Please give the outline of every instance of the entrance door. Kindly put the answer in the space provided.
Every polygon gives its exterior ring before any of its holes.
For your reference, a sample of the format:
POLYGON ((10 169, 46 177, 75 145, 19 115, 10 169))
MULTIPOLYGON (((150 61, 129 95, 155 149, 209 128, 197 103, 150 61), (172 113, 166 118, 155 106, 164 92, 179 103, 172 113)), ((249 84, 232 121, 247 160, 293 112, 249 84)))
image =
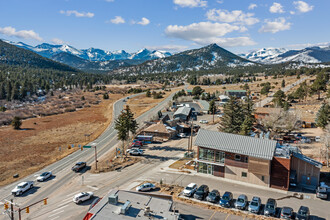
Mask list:
POLYGON ((212 174, 213 175, 214 166, 210 164, 208 164, 207 167, 207 172, 208 174, 212 174))

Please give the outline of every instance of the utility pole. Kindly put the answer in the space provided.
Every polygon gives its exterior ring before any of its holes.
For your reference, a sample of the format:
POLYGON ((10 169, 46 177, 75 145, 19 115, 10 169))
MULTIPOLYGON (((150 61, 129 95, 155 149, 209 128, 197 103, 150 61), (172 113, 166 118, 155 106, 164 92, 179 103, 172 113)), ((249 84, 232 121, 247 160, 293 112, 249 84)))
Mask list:
POLYGON ((14 214, 13 203, 13 199, 11 199, 11 220, 14 220, 14 214))
POLYGON ((97 158, 97 149, 96 145, 94 146, 95 152, 95 169, 97 170, 98 169, 97 166, 97 161, 98 163, 97 158))

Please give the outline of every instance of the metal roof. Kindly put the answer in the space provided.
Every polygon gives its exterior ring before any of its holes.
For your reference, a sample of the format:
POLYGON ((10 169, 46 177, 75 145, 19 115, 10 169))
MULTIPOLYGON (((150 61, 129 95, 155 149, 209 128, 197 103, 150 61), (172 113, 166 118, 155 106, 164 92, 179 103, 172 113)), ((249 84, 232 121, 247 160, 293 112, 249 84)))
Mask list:
POLYGON ((207 110, 208 112, 209 108, 209 102, 208 102, 204 100, 199 100, 198 102, 201 104, 203 109, 201 110, 207 110))
POLYGON ((189 107, 183 106, 185 107, 182 107, 178 108, 178 109, 174 114, 174 116, 181 114, 188 116, 189 116, 190 112, 191 112, 191 108, 189 107))
POLYGON ((304 161, 313 165, 316 167, 320 168, 321 170, 322 166, 322 163, 321 163, 317 161, 302 154, 298 153, 293 153, 293 156, 304 161))
POLYGON ((197 146, 234 153, 245 155, 268 160, 272 160, 276 148, 277 142, 273 140, 254 138, 252 137, 220 132, 200 129, 198 133, 195 141, 195 145, 197 146))
POLYGON ((235 92, 244 93, 242 92, 246 93, 246 90, 226 90, 226 92, 235 92))

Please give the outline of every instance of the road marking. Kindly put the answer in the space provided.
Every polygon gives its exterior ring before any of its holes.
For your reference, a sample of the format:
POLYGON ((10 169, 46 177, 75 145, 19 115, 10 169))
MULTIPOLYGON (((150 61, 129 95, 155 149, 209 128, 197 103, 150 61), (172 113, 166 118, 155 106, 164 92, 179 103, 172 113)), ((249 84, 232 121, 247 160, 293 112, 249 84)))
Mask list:
POLYGON ((96 191, 100 189, 99 188, 87 185, 87 187, 92 189, 96 191))
POLYGON ((214 211, 214 212, 210 218, 208 219, 211 220, 212 219, 217 212, 218 211, 214 211))
POLYGON ((228 214, 225 219, 226 220, 227 220, 230 215, 231 214, 228 214))
MULTIPOLYGON (((71 197, 63 200, 61 201, 63 202, 71 201, 73 199, 71 197)), ((61 204, 57 206, 63 205, 61 204)))
POLYGON ((59 216, 56 217, 51 219, 52 220, 54 220, 61 217, 59 216))
POLYGON ((79 193, 81 191, 76 191, 76 192, 66 195, 66 197, 70 197, 74 195, 79 193))
POLYGON ((100 174, 92 174, 89 176, 94 177, 100 176, 100 174))
MULTIPOLYGON (((59 214, 65 211, 63 210, 60 211, 51 215, 48 216, 51 217, 59 214)), ((54 211, 55 211, 55 210, 54 209, 54 211)))
MULTIPOLYGON (((68 206, 69 205, 64 205, 66 206, 63 206, 52 211, 52 212, 56 212, 68 206)), ((63 210, 59 212, 64 212, 64 210, 63 210)))

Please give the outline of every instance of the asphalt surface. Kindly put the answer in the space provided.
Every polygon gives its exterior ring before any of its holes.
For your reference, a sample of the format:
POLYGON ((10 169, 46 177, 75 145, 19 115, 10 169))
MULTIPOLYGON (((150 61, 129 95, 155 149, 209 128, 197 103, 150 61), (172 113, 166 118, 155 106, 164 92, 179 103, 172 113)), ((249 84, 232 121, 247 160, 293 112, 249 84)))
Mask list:
MULTIPOLYGON (((7 186, 0 188, 0 201, 3 202, 14 198, 14 202, 20 207, 25 207, 25 206, 36 202, 44 198, 49 197, 49 204, 51 204, 52 197, 49 195, 55 194, 62 189, 78 178, 88 170, 88 168, 82 172, 74 173, 70 168, 77 162, 82 161, 86 161, 89 167, 94 161, 94 149, 85 149, 82 151, 79 150, 64 158, 50 165, 36 173, 35 173, 7 186), (35 181, 34 188, 28 191, 18 198, 11 195, 11 190, 20 182, 32 180, 35 180, 38 175, 45 171, 52 171, 54 177, 48 181, 41 183, 35 181)), ((111 124, 102 135, 88 145, 96 144, 97 148, 98 159, 118 143, 116 136, 116 132, 114 128, 114 123, 111 124)), ((168 97, 152 109, 143 114, 136 119, 140 126, 145 120, 147 120, 164 107, 172 98, 174 93, 168 97)), ((123 98, 117 101, 114 105, 114 118, 117 118, 126 103, 123 98)), ((8 219, 8 216, 4 213, 1 214, 0 219, 8 219)), ((66 200, 71 202, 73 195, 70 195, 66 200)), ((135 94, 129 97, 132 98, 141 94, 135 94)), ((59 203, 56 207, 61 207, 59 203)), ((1 207, 0 212, 4 211, 1 207)), ((15 214, 16 218, 18 215, 16 212, 15 214)), ((45 219, 44 216, 40 219, 45 219)), ((52 209, 56 212, 56 209, 52 209)))

